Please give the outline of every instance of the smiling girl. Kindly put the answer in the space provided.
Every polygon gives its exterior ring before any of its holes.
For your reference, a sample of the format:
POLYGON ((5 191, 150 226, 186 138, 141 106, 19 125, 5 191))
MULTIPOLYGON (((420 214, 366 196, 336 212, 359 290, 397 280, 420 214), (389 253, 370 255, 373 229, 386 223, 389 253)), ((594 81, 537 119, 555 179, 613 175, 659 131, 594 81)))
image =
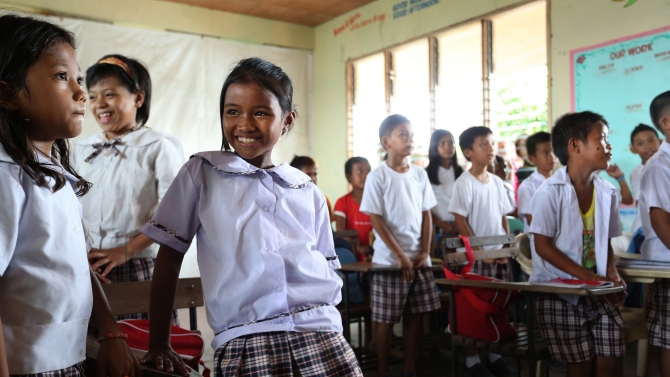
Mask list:
MULTIPOLYGON (((174 138, 153 130, 145 126, 149 118, 151 98, 151 80, 147 70, 139 61, 120 55, 106 55, 86 71, 86 79, 90 109, 103 132, 97 134, 75 143, 74 158, 75 165, 84 178, 93 184, 89 194, 82 199, 84 219, 91 233, 93 245, 89 258, 93 269, 106 282, 151 281, 158 246, 139 231, 147 223, 184 161, 181 144, 174 138)), ((148 319, 148 312, 116 317, 118 319, 148 319)), ((177 324, 178 320, 174 311, 173 323, 177 324)))

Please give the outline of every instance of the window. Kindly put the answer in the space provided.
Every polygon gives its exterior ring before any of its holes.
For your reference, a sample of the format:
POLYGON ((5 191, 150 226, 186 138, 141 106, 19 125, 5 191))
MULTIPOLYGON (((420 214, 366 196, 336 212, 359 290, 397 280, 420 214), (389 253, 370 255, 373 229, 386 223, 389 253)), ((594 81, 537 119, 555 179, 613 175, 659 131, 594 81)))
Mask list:
POLYGON ((433 128, 446 129, 452 132, 456 139, 465 128, 480 125, 489 126, 499 139, 511 141, 524 132, 528 134, 547 129, 548 108, 547 65, 546 2, 537 1, 428 36, 350 63, 349 68, 354 79, 350 81, 349 119, 350 155, 360 155, 368 158, 374 168, 383 154, 378 143, 373 145, 372 140, 378 141, 378 126, 385 116, 392 113, 399 113, 408 117, 412 123, 415 135, 415 161, 427 155, 429 138, 433 128))

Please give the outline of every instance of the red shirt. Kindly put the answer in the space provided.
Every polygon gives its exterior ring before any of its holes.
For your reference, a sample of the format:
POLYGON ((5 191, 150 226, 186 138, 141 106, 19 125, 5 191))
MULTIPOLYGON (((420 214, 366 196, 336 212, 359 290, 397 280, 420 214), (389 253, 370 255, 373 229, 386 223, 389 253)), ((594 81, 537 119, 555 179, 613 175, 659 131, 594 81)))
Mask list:
POLYGON ((346 230, 357 230, 359 234, 359 241, 362 246, 369 246, 369 235, 373 228, 371 222, 369 215, 360 212, 360 205, 354 201, 352 194, 349 193, 338 199, 334 208, 334 215, 344 217, 346 220, 346 230))

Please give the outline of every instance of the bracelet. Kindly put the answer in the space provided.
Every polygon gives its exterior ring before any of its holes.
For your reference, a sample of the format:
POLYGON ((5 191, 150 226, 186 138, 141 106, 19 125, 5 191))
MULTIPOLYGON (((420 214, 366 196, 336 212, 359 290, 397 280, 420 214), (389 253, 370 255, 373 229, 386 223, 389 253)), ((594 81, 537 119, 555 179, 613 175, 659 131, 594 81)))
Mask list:
POLYGON ((599 274, 595 274, 595 275, 592 280, 595 281, 599 281, 601 277, 599 274))
POLYGON ((129 258, 127 247, 127 245, 125 244, 123 245, 125 256, 125 262, 128 262, 129 258))
POLYGON ((128 338, 128 335, 124 333, 111 333, 98 337, 98 342, 100 343, 105 340, 117 338, 125 339, 124 340, 128 338))
POLYGON ((625 176, 623 175, 621 176, 615 179, 620 183, 625 180, 625 176))

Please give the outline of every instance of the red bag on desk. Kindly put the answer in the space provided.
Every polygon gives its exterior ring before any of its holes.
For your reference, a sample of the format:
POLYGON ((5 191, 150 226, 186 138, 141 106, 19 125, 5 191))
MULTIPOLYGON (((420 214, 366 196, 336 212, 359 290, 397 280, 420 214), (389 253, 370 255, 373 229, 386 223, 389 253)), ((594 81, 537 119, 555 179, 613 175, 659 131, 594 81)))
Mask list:
MULTIPOLYGON (((204 340, 202 336, 197 333, 175 326, 171 326, 170 344, 175 352, 180 355, 185 364, 197 371, 199 364, 205 365, 201 358, 204 352, 204 340)), ((127 344, 131 348, 146 352, 149 348, 149 320, 122 320, 117 323, 123 332, 128 335, 127 344)), ((209 377, 209 369, 205 369, 203 373, 205 377, 209 377)))
MULTIPOLYGON (((488 288, 473 288, 454 286, 453 290, 456 316, 457 334, 487 341, 497 342, 516 338, 517 333, 510 323, 508 316, 508 306, 517 301, 519 292, 514 290, 503 290, 488 288)), ((465 247, 468 263, 462 270, 460 275, 452 273, 443 263, 443 269, 447 279, 458 280, 469 280, 503 282, 498 279, 487 277, 472 273, 470 271, 474 262, 474 255, 467 237, 460 237, 465 247)), ((450 318, 451 323, 455 322, 450 318)))

